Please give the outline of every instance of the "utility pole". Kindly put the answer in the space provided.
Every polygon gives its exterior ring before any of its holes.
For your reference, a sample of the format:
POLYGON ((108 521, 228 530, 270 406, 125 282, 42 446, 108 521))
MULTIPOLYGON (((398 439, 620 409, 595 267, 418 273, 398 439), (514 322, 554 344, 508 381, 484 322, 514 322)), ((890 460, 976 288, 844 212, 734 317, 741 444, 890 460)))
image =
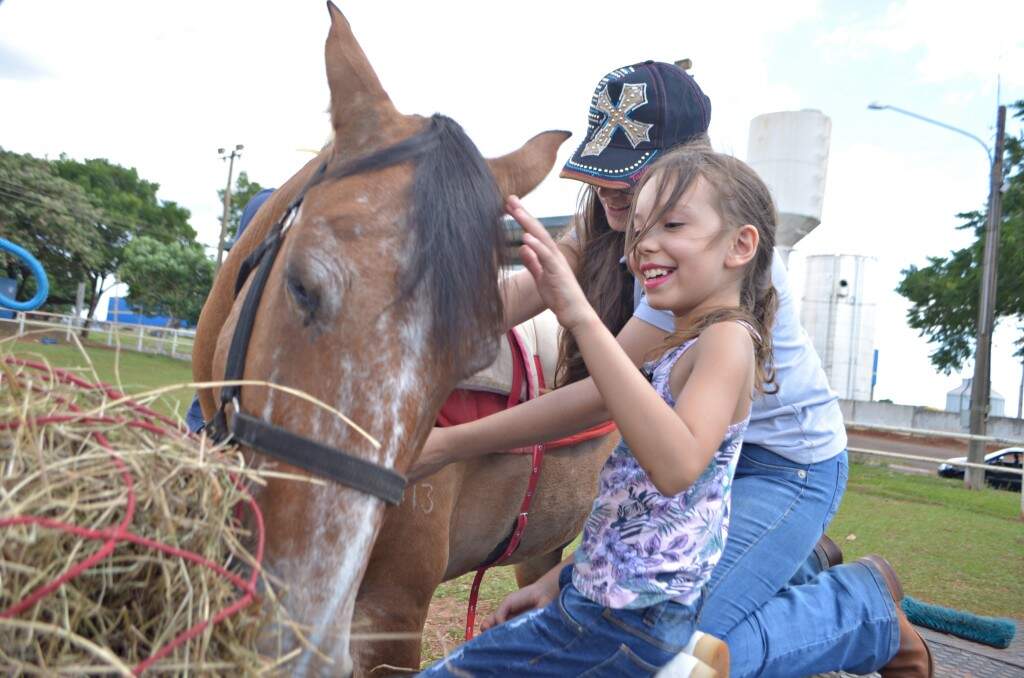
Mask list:
POLYGON ((1024 419, 1024 395, 1024 357, 1022 357, 1022 372, 1018 395, 1017 419, 1024 419))
MULTIPOLYGON (((998 253, 1002 212, 1001 203, 1006 106, 998 106, 995 150, 991 158, 990 191, 981 276, 974 373, 972 381, 970 412, 970 434, 977 436, 985 436, 990 397, 991 345, 994 326, 994 316, 997 280, 998 253)), ((968 467, 965 474, 965 487, 979 490, 984 488, 984 469, 968 467)), ((968 463, 983 464, 986 446, 982 440, 972 438, 969 444, 968 463)))
POLYGON ((219 148, 218 153, 223 161, 225 159, 229 161, 229 172, 224 196, 222 221, 218 243, 216 268, 218 271, 223 259, 224 247, 227 234, 228 218, 230 210, 231 200, 231 194, 233 175, 233 166, 235 158, 240 156, 244 146, 239 144, 227 154, 225 148, 219 148))

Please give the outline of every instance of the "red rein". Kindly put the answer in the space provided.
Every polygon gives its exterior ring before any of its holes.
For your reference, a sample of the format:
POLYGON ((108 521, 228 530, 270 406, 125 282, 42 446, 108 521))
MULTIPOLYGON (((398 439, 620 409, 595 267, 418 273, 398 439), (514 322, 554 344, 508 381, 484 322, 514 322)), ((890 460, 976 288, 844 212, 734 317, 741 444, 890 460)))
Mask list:
MULTIPOLYGON (((252 603, 256 595, 256 581, 262 565, 265 539, 263 517, 258 505, 247 493, 245 501, 256 522, 257 544, 255 556, 256 565, 246 581, 201 555, 135 534, 129 528, 135 515, 136 497, 133 478, 124 462, 112 449, 107 438, 102 433, 92 432, 93 439, 110 454, 111 460, 120 473, 126 494, 124 518, 117 526, 100 530, 90 529, 43 517, 22 515, 0 519, 0 528, 29 524, 58 530, 103 543, 99 550, 71 567, 55 579, 38 587, 22 600, 0 612, 0 618, 10 618, 28 609, 61 586, 108 557, 120 543, 129 542, 184 559, 209 569, 238 587, 244 594, 237 601, 187 629, 152 653, 150 657, 133 667, 133 673, 138 675, 210 626, 216 624, 252 603)), ((76 413, 81 411, 72 403, 66 403, 69 413, 32 418, 25 421, 0 422, 0 429, 15 429, 24 424, 43 425, 73 421, 120 424, 149 431, 160 436, 184 435, 176 422, 140 404, 128 400, 127 407, 142 418, 126 419, 111 417, 83 417, 76 413), (146 419, 159 421, 171 427, 173 432, 157 426, 146 419)), ((60 381, 87 390, 99 390, 116 401, 125 396, 105 384, 92 384, 68 372, 29 361, 7 358, 7 363, 26 367, 51 374, 60 381)))

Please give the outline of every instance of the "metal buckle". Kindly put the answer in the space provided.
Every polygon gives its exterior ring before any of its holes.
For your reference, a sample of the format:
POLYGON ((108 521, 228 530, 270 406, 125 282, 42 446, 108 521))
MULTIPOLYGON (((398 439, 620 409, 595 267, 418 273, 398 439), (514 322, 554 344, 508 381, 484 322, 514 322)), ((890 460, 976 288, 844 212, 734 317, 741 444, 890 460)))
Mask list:
POLYGON ((301 201, 288 208, 289 209, 282 220, 282 225, 280 233, 282 235, 287 232, 294 222, 298 212, 299 212, 301 205, 301 201))

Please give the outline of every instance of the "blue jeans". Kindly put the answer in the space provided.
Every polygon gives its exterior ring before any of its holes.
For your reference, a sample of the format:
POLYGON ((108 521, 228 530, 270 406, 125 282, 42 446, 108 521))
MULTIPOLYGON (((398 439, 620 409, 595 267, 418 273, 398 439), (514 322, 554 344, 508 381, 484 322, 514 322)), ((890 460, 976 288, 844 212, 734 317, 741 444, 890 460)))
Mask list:
POLYGON ((198 395, 195 395, 191 404, 186 414, 185 420, 188 428, 191 433, 197 433, 204 428, 205 423, 199 402, 198 395))
POLYGON ((419 674, 423 676, 549 676, 553 677, 578 676, 618 678, 624 676, 652 676, 684 648, 693 632, 697 607, 668 602, 637 610, 623 610, 604 607, 583 596, 571 583, 572 566, 567 566, 561 572, 559 597, 546 607, 525 613, 478 636, 419 674))
POLYGON ((869 567, 855 563, 824 570, 811 551, 837 511, 846 486, 848 467, 846 452, 826 461, 808 465, 797 464, 759 446, 744 444, 732 489, 732 509, 728 537, 722 557, 711 576, 697 628, 727 641, 731 654, 731 676, 805 676, 836 669, 866 674, 886 664, 897 651, 899 638, 894 603, 885 585, 869 567))

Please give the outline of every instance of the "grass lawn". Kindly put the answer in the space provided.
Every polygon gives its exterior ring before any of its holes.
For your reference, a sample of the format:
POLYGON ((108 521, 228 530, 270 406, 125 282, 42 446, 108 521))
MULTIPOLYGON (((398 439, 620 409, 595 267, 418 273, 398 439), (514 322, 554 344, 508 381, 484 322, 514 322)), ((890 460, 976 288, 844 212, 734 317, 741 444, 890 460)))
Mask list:
MULTIPOLYGON (((99 379, 127 393, 136 393, 161 386, 192 381, 191 363, 162 356, 140 353, 123 349, 119 351, 111 348, 91 346, 86 349, 99 379)), ((45 360, 55 367, 78 369, 81 377, 89 381, 97 380, 84 357, 74 344, 45 345, 38 342, 18 341, 0 343, 0 352, 9 351, 21 358, 39 361, 45 360)), ((193 391, 189 389, 177 389, 152 402, 153 408, 165 414, 184 417, 185 412, 191 401, 193 391)))
POLYGON ((975 493, 964 489, 961 480, 903 474, 882 466, 852 465, 849 485, 840 510, 828 533, 842 546, 848 561, 869 553, 880 553, 890 561, 901 577, 906 594, 925 601, 981 614, 1024 618, 1024 524, 1020 520, 1020 495, 1015 492, 987 489, 975 493))
MULTIPOLYGON (((906 593, 920 600, 985 615, 1024 618, 1024 524, 1019 520, 1020 494, 989 489, 975 493, 963 489, 962 481, 898 473, 883 466, 852 464, 848 487, 840 510, 829 529, 830 536, 842 546, 847 563, 869 553, 883 554, 900 574, 906 593)), ((462 641, 472 573, 442 585, 435 594, 423 640, 423 661, 438 659, 462 641)), ((517 588, 512 567, 500 567, 486 573, 477 610, 477 622, 496 608, 504 596, 517 588)))

